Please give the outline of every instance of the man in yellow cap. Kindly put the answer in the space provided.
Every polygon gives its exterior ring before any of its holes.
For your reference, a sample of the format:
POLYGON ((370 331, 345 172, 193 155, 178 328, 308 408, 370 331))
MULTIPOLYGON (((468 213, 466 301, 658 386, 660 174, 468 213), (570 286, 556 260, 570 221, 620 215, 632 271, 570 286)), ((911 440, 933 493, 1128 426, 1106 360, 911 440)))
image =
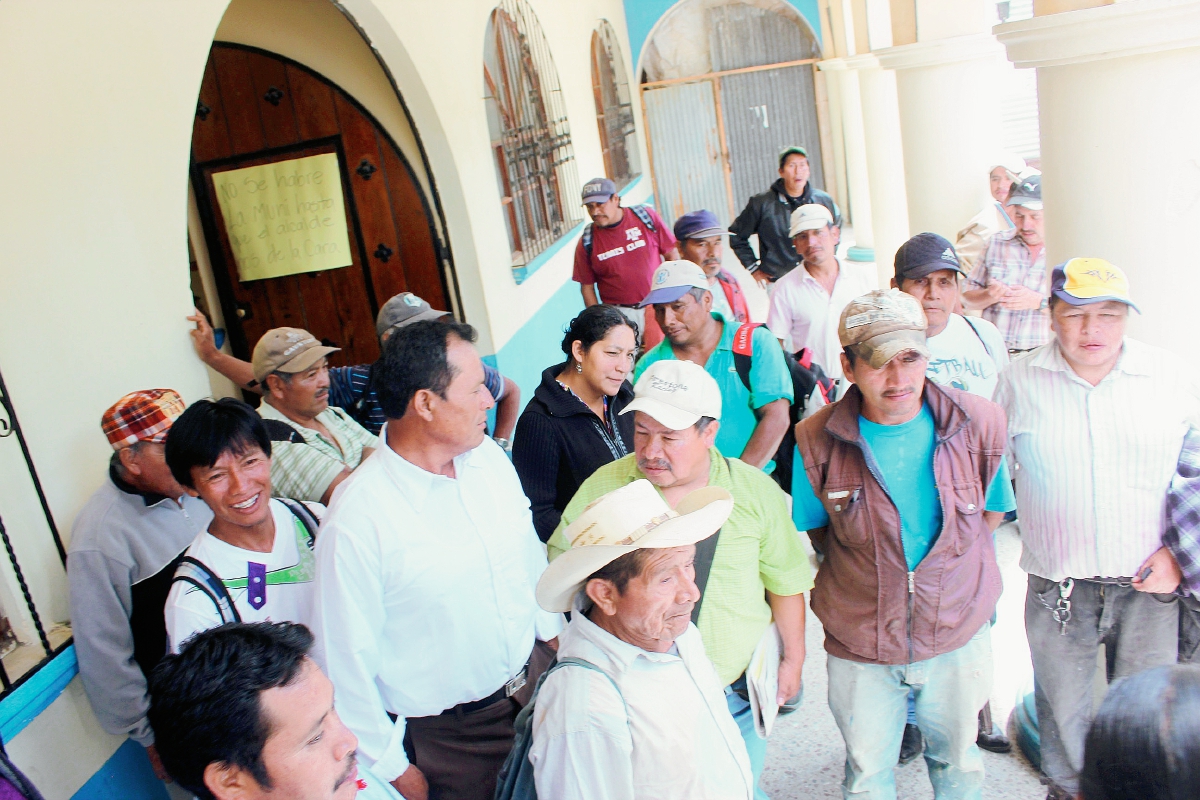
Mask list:
POLYGON ((994 397, 1007 411, 1023 546, 1021 566, 1029 575, 1025 609, 1027 633, 1034 666, 1043 770, 1052 782, 1048 798, 1070 798, 1077 794, 1085 739, 1092 716, 1093 678, 1100 644, 1106 645, 1110 680, 1176 661, 1179 607, 1174 592, 1181 578, 1177 562, 1162 542, 1167 494, 1188 428, 1200 422, 1200 395, 1175 356, 1125 336, 1129 310, 1134 307, 1124 271, 1099 258, 1074 258, 1053 269, 1048 305, 1055 339, 1003 371, 994 397))

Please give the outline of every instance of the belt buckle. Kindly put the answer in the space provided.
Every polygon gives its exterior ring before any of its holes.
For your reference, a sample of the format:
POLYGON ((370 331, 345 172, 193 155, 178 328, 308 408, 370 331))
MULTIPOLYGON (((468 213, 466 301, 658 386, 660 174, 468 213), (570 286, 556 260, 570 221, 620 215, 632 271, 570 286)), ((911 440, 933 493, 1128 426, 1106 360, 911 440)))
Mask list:
POLYGON ((527 684, 527 670, 523 669, 512 678, 504 684, 505 697, 511 697, 522 689, 527 684))

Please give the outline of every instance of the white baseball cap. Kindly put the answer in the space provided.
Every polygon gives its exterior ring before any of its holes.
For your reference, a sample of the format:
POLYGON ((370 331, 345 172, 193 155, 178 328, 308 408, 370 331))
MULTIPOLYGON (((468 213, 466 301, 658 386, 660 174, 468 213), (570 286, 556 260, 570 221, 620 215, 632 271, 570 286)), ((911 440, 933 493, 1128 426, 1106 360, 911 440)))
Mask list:
POLYGON ((694 288, 710 290, 707 277, 701 268, 693 262, 685 260, 665 261, 654 272, 651 282, 651 291, 638 306, 642 307, 659 303, 673 303, 694 288))
POLYGON ((624 414, 639 410, 645 412, 661 424, 673 430, 683 430, 696 424, 702 416, 720 420, 722 401, 720 390, 714 378, 701 366, 692 361, 660 360, 649 366, 638 380, 634 389, 635 399, 620 413, 624 414))
POLYGON ((834 221, 830 212, 825 206, 813 203, 800 206, 792 212, 790 219, 790 229, 789 236, 794 237, 802 231, 818 229, 833 225, 834 221))

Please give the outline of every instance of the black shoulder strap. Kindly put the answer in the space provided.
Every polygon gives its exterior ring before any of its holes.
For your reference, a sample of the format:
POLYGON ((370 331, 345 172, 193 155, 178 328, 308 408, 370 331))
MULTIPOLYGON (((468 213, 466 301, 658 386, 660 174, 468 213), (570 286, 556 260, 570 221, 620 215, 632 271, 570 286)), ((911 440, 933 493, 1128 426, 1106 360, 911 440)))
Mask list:
POLYGON ((303 444, 306 442, 300 433, 295 428, 288 424, 279 420, 263 418, 263 424, 268 434, 269 439, 273 442, 289 442, 303 444))
MULTIPOLYGON (((700 597, 695 604, 691 616, 692 623, 698 624, 699 617, 721 530, 719 528, 715 533, 697 543, 694 561, 695 583, 700 593, 700 597)), ((731 472, 731 464, 729 458, 723 456, 727 469, 731 472)))
POLYGON ((314 546, 316 534, 320 523, 311 510, 302 502, 293 499, 280 497, 276 499, 283 503, 304 526, 308 534, 308 544, 311 550, 314 546))
POLYGON ((969 316, 965 315, 961 315, 983 346, 985 351, 997 367, 999 366, 995 355, 990 348, 969 316))
POLYGON ((593 223, 588 223, 585 227, 582 236, 582 244, 586 254, 590 258, 592 254, 593 234, 593 223))
POLYGON ((179 582, 190 584, 206 594, 214 604, 223 623, 242 621, 238 611, 222 580, 202 562, 190 556, 185 555, 181 559, 172 583, 179 582))

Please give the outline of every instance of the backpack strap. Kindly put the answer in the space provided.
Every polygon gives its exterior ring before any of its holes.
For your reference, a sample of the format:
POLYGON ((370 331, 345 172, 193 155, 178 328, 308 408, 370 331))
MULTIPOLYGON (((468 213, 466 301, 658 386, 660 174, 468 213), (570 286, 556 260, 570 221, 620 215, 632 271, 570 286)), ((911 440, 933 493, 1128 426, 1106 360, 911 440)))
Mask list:
POLYGON ((276 499, 283 503, 303 525, 308 535, 307 545, 311 551, 315 545, 315 539, 320 522, 306 504, 293 499, 280 497, 276 499))
POLYGON ((292 426, 282 421, 273 419, 265 418, 261 420, 271 442, 288 442, 300 444, 306 444, 303 436, 292 426))
POLYGON ((589 222, 585 227, 582 236, 582 245, 585 251, 586 255, 590 258, 592 254, 593 238, 593 223, 589 222))
POLYGON ((971 322, 971 318, 965 315, 961 315, 983 346, 989 357, 993 360, 994 366, 1000 366, 995 355, 987 343, 982 337, 977 327, 971 322))
MULTIPOLYGON (((694 606, 691 616, 692 623, 698 624, 701 609, 721 531, 719 528, 715 533, 696 543, 696 547, 693 565, 694 569, 694 581, 700 594, 699 598, 694 606)), ((728 457, 723 456, 728 473, 732 471, 731 463, 728 457)))
POLYGON ((759 327, 762 323, 744 323, 739 326, 734 336, 732 351, 736 370, 741 381, 748 391, 752 391, 750 377, 753 355, 753 337, 754 329, 759 327))
POLYGON ((220 617, 222 624, 230 622, 241 622, 242 620, 224 583, 215 573, 202 562, 190 556, 184 555, 172 579, 172 584, 180 582, 192 585, 208 596, 214 604, 220 617))
POLYGON ((651 215, 644 205, 636 205, 629 208, 647 228, 652 232, 656 232, 656 226, 651 215))
POLYGON ((628 707, 623 694, 613 678, 606 672, 593 663, 581 658, 568 656, 557 660, 557 662, 546 671, 545 675, 547 676, 562 667, 572 665, 582 667, 599 673, 605 676, 623 702, 628 714, 628 707))

